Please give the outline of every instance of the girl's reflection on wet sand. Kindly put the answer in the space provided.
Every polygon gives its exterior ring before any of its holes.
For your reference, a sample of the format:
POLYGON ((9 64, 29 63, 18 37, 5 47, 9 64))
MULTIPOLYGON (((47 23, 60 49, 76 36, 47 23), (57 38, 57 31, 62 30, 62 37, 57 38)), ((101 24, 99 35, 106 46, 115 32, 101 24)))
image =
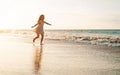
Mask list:
POLYGON ((38 74, 41 67, 42 54, 43 50, 42 49, 42 45, 38 46, 36 46, 34 45, 35 54, 34 59, 34 70, 35 74, 38 74))

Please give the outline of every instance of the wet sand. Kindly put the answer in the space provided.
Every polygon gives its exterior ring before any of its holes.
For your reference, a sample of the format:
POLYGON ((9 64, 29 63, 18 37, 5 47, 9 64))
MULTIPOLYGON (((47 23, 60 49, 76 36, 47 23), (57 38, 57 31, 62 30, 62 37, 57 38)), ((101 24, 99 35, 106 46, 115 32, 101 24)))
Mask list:
POLYGON ((31 42, 32 39, 30 38, 22 38, 6 37, 2 37, 4 36, 0 37, 0 75, 120 75, 120 47, 113 47, 103 46, 89 45, 77 43, 67 42, 68 41, 52 40, 46 40, 44 41, 44 45, 39 45, 38 39, 34 45, 31 42))

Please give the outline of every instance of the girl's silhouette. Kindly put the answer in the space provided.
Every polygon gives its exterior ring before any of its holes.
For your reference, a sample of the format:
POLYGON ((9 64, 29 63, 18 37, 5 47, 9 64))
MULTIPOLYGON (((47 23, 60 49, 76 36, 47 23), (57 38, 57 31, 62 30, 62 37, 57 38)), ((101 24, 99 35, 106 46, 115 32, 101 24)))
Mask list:
POLYGON ((45 16, 44 18, 44 15, 40 15, 39 19, 38 19, 37 24, 33 25, 35 26, 31 26, 33 27, 31 28, 36 27, 34 30, 34 32, 35 32, 37 36, 33 38, 33 44, 38 37, 39 39, 39 35, 40 33, 41 37, 40 43, 41 45, 44 38, 44 23, 48 25, 52 25, 50 24, 45 21, 44 20, 45 16))

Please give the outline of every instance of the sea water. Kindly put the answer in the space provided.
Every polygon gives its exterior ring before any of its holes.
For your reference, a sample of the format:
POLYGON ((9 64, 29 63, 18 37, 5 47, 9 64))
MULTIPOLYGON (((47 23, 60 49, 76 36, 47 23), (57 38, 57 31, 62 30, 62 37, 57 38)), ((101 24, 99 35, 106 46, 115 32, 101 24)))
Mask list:
POLYGON ((110 29, 112 30, 108 29, 109 30, 97 29, 99 30, 95 29, 97 30, 50 30, 46 31, 46 38, 51 39, 63 40, 72 41, 80 43, 92 44, 99 45, 115 46, 120 46, 120 30, 114 30, 110 29))
MULTIPOLYGON (((120 46, 120 29, 87 29, 89 30, 84 29, 81 29, 77 30, 45 30, 45 39, 58 40, 64 40, 74 42, 87 44, 100 45, 115 46, 120 46)), ((1 29, 0 34, 3 33, 10 33, 10 35, 13 34, 15 34, 14 37, 18 37, 29 38, 33 38, 34 36, 32 31, 30 30, 2 30, 1 29)))

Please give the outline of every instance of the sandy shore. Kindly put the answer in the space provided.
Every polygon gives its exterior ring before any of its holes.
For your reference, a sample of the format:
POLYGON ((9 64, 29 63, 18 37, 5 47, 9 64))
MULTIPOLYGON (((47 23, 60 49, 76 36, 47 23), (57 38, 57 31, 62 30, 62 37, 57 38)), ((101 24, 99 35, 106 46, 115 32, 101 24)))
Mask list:
POLYGON ((0 75, 120 75, 120 48, 118 47, 99 46, 93 45, 88 45, 76 43, 69 42, 65 41, 55 40, 46 40, 44 41, 44 45, 40 46, 38 40, 36 42, 34 46, 31 42, 32 39, 30 38, 21 38, 9 37, 1 36, 0 39, 0 75))

